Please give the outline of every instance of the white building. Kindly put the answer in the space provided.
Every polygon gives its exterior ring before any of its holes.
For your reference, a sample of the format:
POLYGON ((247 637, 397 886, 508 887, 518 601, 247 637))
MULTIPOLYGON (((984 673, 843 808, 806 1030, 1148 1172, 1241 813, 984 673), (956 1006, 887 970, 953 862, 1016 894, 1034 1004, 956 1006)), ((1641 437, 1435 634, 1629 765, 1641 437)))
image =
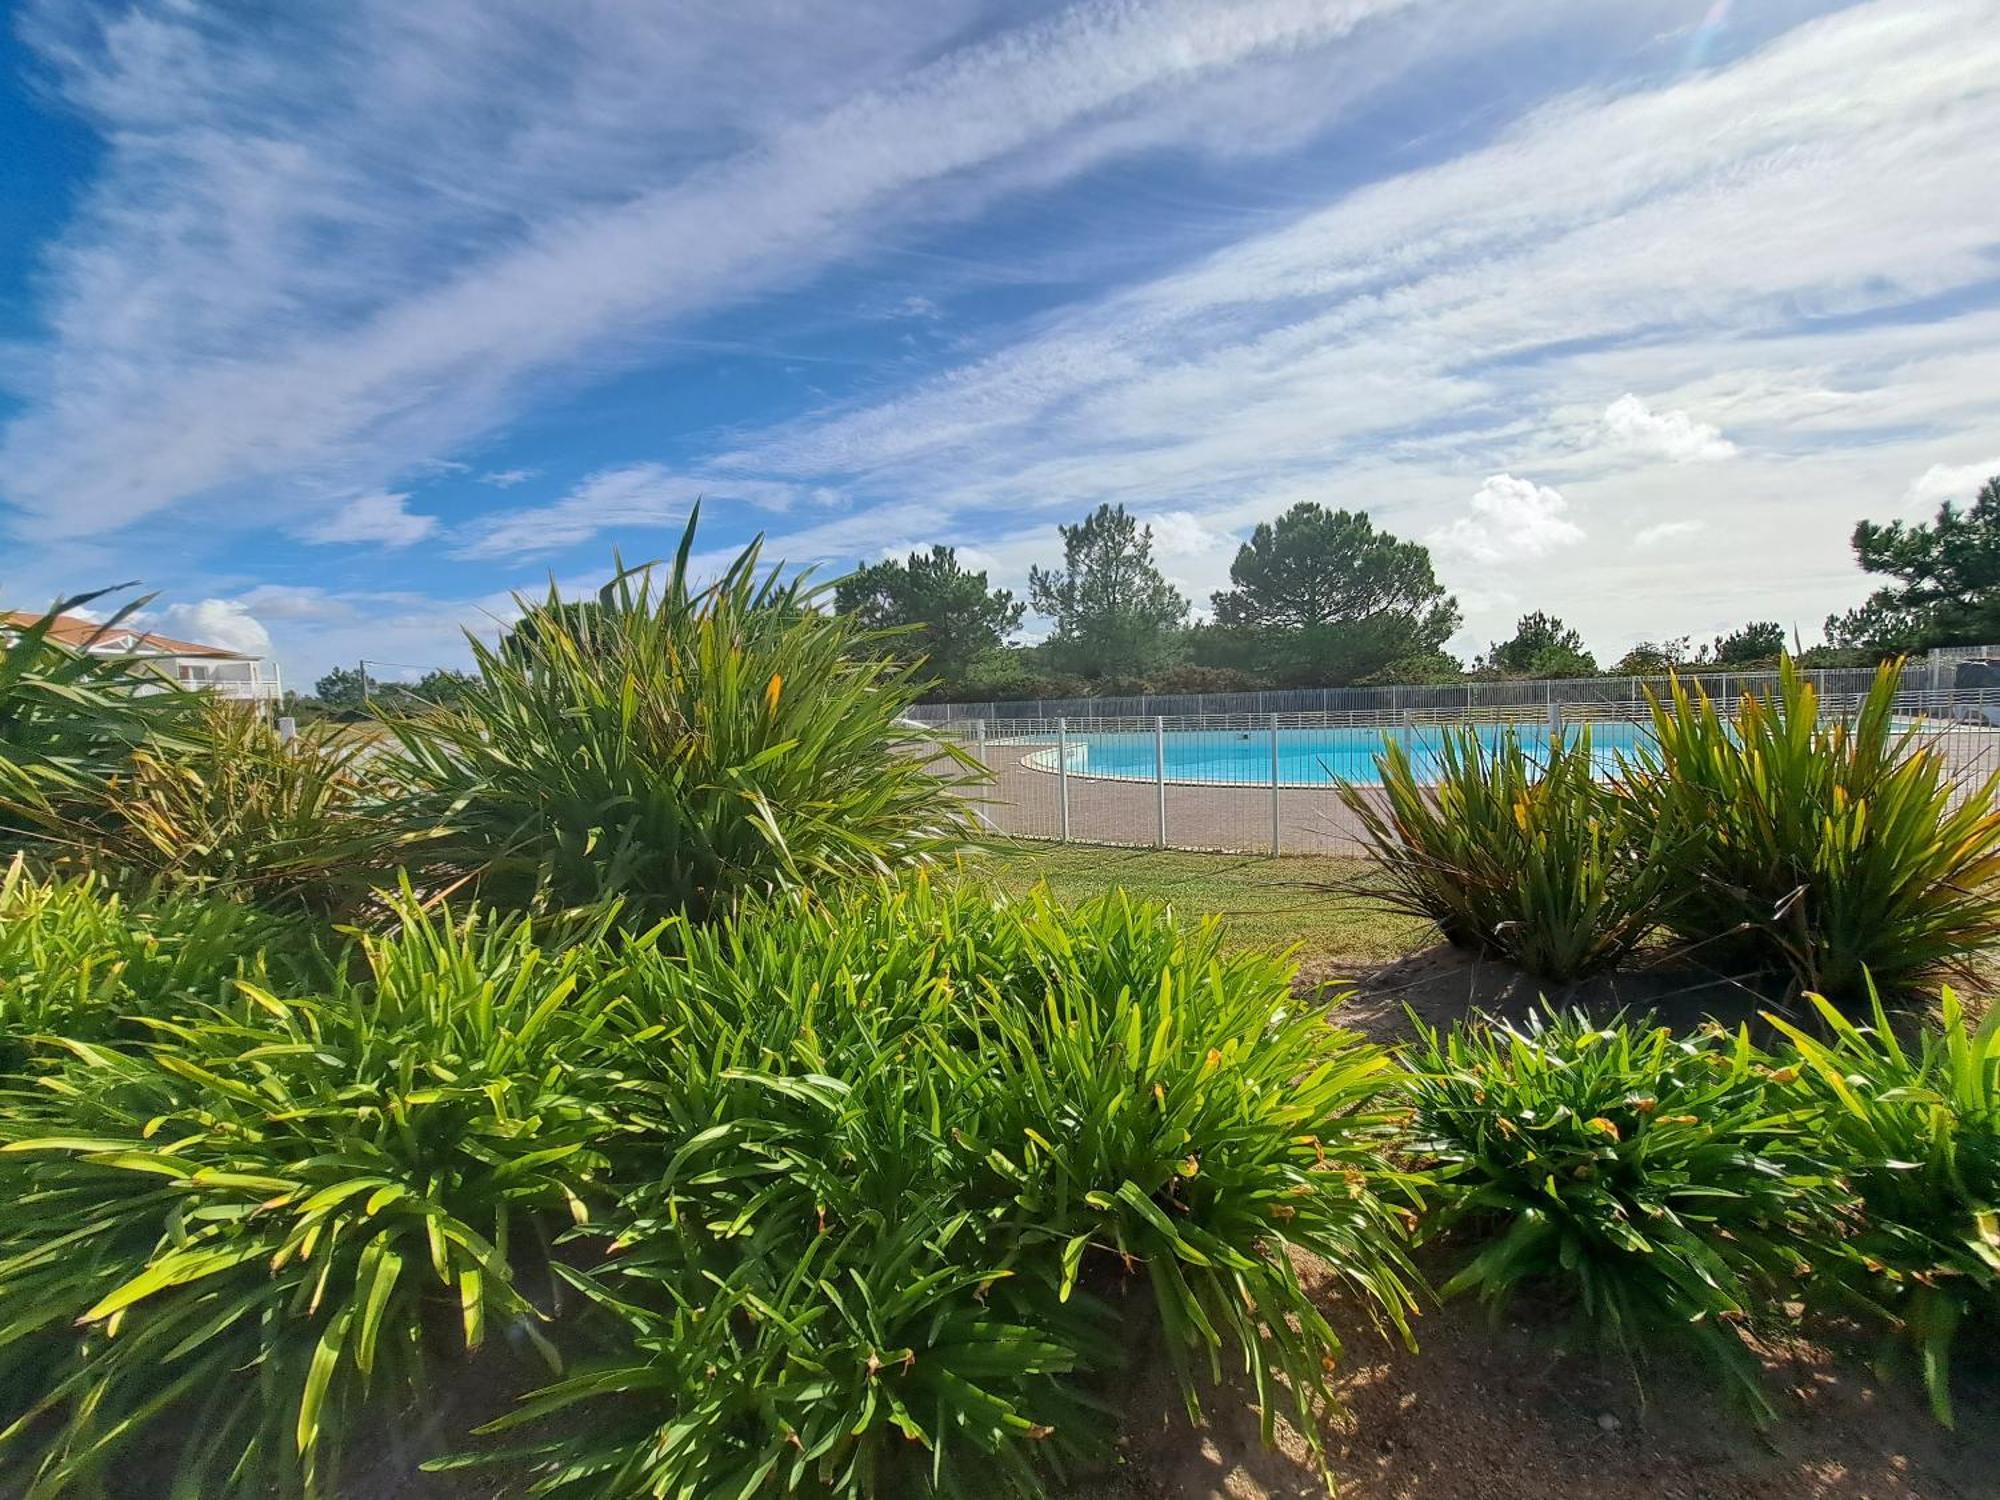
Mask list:
MULTIPOLYGON (((225 648, 182 641, 121 625, 104 625, 69 615, 57 616, 47 633, 52 641, 92 655, 132 657, 185 687, 211 692, 230 699, 257 702, 276 702, 282 695, 281 677, 274 662, 225 648)), ((0 611, 0 631, 17 631, 36 624, 43 616, 15 611, 0 611)))

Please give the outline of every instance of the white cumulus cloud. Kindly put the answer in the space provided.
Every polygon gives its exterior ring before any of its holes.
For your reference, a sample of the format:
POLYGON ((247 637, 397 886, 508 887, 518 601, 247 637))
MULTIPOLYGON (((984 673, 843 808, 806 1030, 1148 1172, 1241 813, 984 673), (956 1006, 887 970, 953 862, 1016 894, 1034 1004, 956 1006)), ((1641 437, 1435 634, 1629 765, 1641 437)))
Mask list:
POLYGON ((1492 563, 1538 557, 1583 541, 1586 533, 1567 515, 1568 503, 1557 489, 1504 473, 1487 477, 1469 501, 1469 512, 1432 531, 1426 539, 1440 551, 1474 561, 1492 563))
POLYGON ((239 601, 210 598, 191 604, 173 604, 161 611, 159 628, 164 634, 196 644, 213 646, 250 655, 265 656, 271 652, 271 638, 265 626, 239 601))
POLYGON ((1660 457, 1675 462, 1714 461, 1735 455, 1737 448, 1715 425, 1697 420, 1683 410, 1655 412, 1636 394, 1627 393, 1606 407, 1602 420, 1605 434, 1617 445, 1635 453, 1660 457))
POLYGON ((305 539, 320 543, 371 543, 392 547, 409 546, 432 534, 438 526, 437 517, 410 513, 407 509, 409 494, 378 492, 356 497, 346 502, 334 513, 305 533, 305 539))
POLYGON ((1948 500, 1963 506, 1969 505, 1987 479, 2000 475, 2000 455, 1986 460, 1958 465, 1934 464, 1910 483, 1903 497, 1904 506, 1909 509, 1931 509, 1948 500))

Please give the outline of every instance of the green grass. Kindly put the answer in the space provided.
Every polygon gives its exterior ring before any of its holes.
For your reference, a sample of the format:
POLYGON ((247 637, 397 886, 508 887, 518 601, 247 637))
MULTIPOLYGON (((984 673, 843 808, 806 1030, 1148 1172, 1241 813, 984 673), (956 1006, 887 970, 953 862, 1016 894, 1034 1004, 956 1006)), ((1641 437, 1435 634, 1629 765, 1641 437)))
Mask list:
POLYGON ((1073 904, 1115 889, 1170 904, 1186 917, 1213 914, 1222 919, 1225 941, 1232 948, 1280 949, 1297 945, 1302 963, 1335 958, 1357 962, 1383 963, 1437 941, 1430 924, 1385 910, 1359 896, 1317 888, 1373 879, 1367 860, 1316 856, 1266 857, 1088 846, 1021 843, 997 849, 967 861, 968 868, 1018 892, 1044 881, 1060 903, 1073 904))

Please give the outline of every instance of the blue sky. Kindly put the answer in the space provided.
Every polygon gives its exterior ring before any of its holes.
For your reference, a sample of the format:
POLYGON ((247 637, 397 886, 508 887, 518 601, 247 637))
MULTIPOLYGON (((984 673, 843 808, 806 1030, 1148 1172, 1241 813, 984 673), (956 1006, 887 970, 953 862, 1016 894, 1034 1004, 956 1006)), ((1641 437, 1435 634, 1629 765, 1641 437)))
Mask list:
POLYGON ((0 54, 0 597, 15 607, 129 577, 160 593, 151 618, 178 633, 273 650, 295 685, 357 656, 422 666, 463 661, 462 626, 492 630, 514 588, 595 583, 611 561, 663 555, 699 494, 706 554, 766 532, 773 555, 834 570, 899 549, 950 541, 1011 587, 1058 552, 1055 528, 1108 499, 1150 519, 1167 572, 1204 604, 1250 526, 1302 498, 1355 508, 1430 544, 1479 644, 1531 607, 1565 614, 1600 652, 1770 616, 1804 631, 1866 592, 1845 545, 1855 519, 1922 513, 2000 469, 2000 2, 1823 4, 1792 0, 1132 0, 1068 5, 917 0, 807 7, 792 0, 351 0, 343 5, 27 2, 0 54))

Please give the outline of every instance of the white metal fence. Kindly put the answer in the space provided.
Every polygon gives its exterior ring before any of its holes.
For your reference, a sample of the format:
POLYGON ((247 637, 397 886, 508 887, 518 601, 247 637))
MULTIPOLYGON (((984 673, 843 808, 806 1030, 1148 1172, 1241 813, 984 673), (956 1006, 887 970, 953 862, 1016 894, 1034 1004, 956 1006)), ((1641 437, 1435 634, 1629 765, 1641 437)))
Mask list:
MULTIPOLYGON (((1385 736, 1397 736, 1420 759, 1436 745, 1438 728, 1451 725, 1512 726, 1531 739, 1586 723, 1594 728, 1593 755, 1610 775, 1623 755, 1646 753, 1645 703, 1600 699, 1464 707, 1411 706, 1394 718, 1366 710, 1028 717, 956 717, 931 726, 980 761, 992 778, 977 794, 979 814, 994 831, 1027 839, 1269 854, 1352 854, 1360 847, 1357 822, 1334 788, 1336 778, 1367 784, 1385 736)), ((1905 721, 1945 755, 1957 786, 1969 790, 2000 769, 2000 691, 1940 691, 1911 686, 1896 699, 1905 721)), ((1821 698, 1823 716, 1850 717, 1860 700, 1859 688, 1821 698)))
MULTIPOLYGON (((1663 676, 1604 676, 1573 679, 1471 681, 1448 684, 1286 689, 1250 692, 1043 699, 919 705, 911 716, 925 723, 1137 717, 1191 717, 1215 715, 1370 714, 1385 722, 1401 722, 1407 714, 1425 712, 1477 716, 1499 710, 1563 704, 1574 712, 1590 702, 1641 708, 1649 695, 1664 695, 1669 679, 1663 676)), ((1903 683, 1910 692, 1947 693, 1954 690, 1959 663, 1981 660, 2000 661, 2000 645, 1939 648, 1905 664, 1903 683)), ((1719 701, 1770 689, 1778 678, 1774 670, 1731 672, 1705 670, 1685 675, 1719 701)), ((1824 700, 1865 693, 1874 676, 1874 668, 1811 669, 1805 673, 1824 700)))
MULTIPOLYGON (((1581 679, 1472 681, 1452 684, 1288 689, 1251 692, 1023 700, 917 706, 911 716, 923 722, 1039 720, 1097 718, 1206 717, 1215 715, 1326 714, 1364 715, 1393 724, 1412 712, 1478 716, 1498 710, 1597 703, 1642 707, 1649 693, 1664 694, 1669 680, 1663 677, 1598 677, 1581 679)), ((1774 672, 1703 673, 1699 680, 1717 701, 1771 688, 1777 679, 1774 672)), ((1823 698, 1864 692, 1874 676, 1872 669, 1832 669, 1807 673, 1823 698)), ((1950 689, 1951 663, 1913 662, 1905 671, 1911 688, 1935 691, 1950 689)))

